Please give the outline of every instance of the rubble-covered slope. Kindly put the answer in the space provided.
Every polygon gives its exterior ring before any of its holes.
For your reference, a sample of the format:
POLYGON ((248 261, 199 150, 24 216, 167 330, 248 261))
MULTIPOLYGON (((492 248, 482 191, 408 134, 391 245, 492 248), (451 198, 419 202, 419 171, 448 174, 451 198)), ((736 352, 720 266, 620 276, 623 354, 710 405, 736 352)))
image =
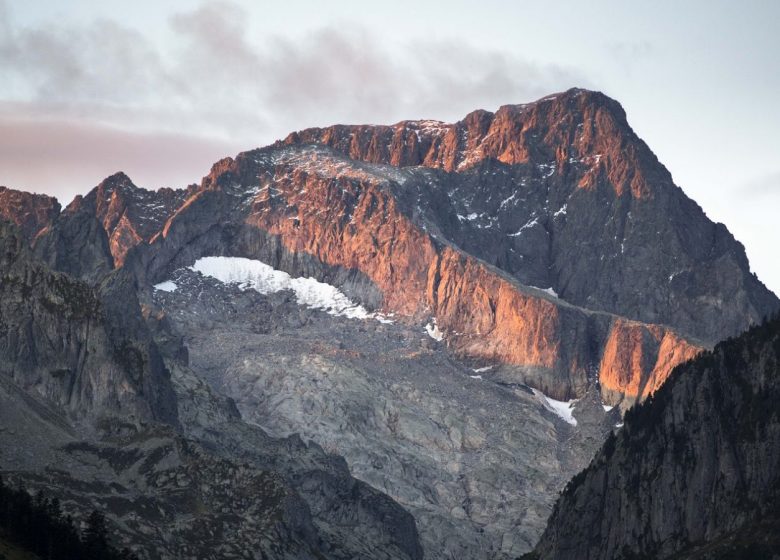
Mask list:
POLYGON ((144 558, 337 558, 418 559, 422 554, 413 517, 391 499, 351 476, 344 460, 298 438, 271 438, 262 429, 244 423, 232 402, 214 393, 187 368, 186 350, 159 319, 143 311, 130 270, 120 269, 106 274, 93 286, 68 274, 52 271, 29 251, 26 240, 12 224, 1 223, 0 230, 0 469, 5 479, 58 498, 67 512, 83 519, 94 508, 104 511, 120 540, 144 558))
POLYGON ((281 437, 297 433, 346 458, 353 475, 390 495, 414 515, 427 558, 513 558, 533 547, 549 514, 557 489, 586 463, 618 417, 617 411, 606 414, 595 390, 572 405, 575 420, 564 420, 545 396, 522 385, 501 385, 488 380, 488 365, 474 372, 420 326, 408 326, 385 316, 369 316, 354 307, 343 307, 336 298, 316 300, 311 293, 327 294, 326 285, 312 286, 310 292, 292 291, 270 267, 251 266, 242 258, 199 259, 193 269, 180 269, 154 291, 154 302, 189 349, 190 368, 219 392, 233 398, 242 416, 281 437), (232 280, 228 285, 214 278, 232 280))

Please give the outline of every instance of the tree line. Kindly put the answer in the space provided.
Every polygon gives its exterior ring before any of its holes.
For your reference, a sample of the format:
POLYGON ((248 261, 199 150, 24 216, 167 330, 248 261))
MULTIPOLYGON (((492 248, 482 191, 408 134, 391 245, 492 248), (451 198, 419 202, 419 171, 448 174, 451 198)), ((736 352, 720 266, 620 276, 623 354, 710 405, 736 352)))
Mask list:
POLYGON ((126 549, 120 550, 111 544, 105 516, 97 510, 93 510, 87 519, 86 528, 82 531, 77 528, 72 517, 62 511, 59 500, 55 497, 49 498, 41 491, 32 496, 23 485, 13 487, 5 483, 0 476, 0 537, 34 554, 44 560, 138 560, 134 554, 126 549))

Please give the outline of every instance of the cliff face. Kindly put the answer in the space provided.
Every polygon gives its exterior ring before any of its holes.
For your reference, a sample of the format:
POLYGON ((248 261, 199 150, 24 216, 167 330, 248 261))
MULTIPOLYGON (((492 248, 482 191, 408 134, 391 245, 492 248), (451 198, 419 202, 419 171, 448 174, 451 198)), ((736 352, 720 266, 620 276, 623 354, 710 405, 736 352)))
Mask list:
POLYGON ((780 398, 780 319, 773 320, 717 345, 715 349, 680 367, 652 398, 626 415, 624 428, 608 440, 587 469, 572 480, 558 502, 536 551, 540 559, 680 558, 767 557, 780 551, 777 535, 780 524, 780 420, 777 403, 780 398))
POLYGON ((606 401, 641 399, 662 383, 673 366, 722 337, 744 328, 780 305, 777 299, 751 274, 743 250, 722 225, 710 222, 698 206, 684 195, 646 145, 633 133, 619 104, 600 93, 573 90, 526 105, 506 106, 493 113, 478 110, 455 124, 408 120, 393 126, 337 126, 294 133, 277 145, 219 161, 199 187, 153 192, 138 188, 122 173, 109 177, 89 194, 72 202, 55 225, 63 232, 93 228, 86 216, 92 216, 105 231, 111 263, 102 254, 68 258, 68 251, 43 250, 58 269, 73 272, 85 262, 96 263, 78 273, 88 279, 109 265, 122 266, 133 247, 142 246, 140 281, 158 277, 205 254, 229 254, 271 260, 289 272, 330 279, 366 303, 413 321, 435 320, 454 350, 474 360, 503 363, 515 369, 504 377, 530 383, 562 399, 583 394, 588 378, 598 374, 606 401))
POLYGON ((0 186, 0 218, 14 223, 28 242, 33 242, 39 233, 51 225, 60 212, 60 205, 56 198, 45 195, 28 193, 0 186))
POLYGON ((32 257, 20 232, 12 226, 4 224, 0 226, 0 274, 0 367, 17 385, 58 405, 75 420, 121 417, 123 421, 138 422, 160 420, 176 423, 176 409, 168 374, 156 349, 140 323, 140 308, 133 292, 123 293, 119 300, 116 293, 128 291, 118 278, 109 279, 100 290, 65 274, 53 272, 32 257))
POLYGON ((402 167, 420 166, 449 173, 431 173, 430 181, 400 189, 410 208, 425 216, 443 235, 469 253, 512 274, 524 284, 553 288, 561 297, 576 305, 612 312, 638 321, 666 324, 711 343, 740 331, 778 307, 778 300, 750 272, 743 248, 721 224, 714 224, 673 182, 670 174, 628 124, 619 103, 599 93, 575 89, 525 105, 504 106, 495 113, 476 111, 454 125, 429 121, 405 121, 392 126, 340 126, 296 132, 278 145, 325 145, 354 160, 402 167))

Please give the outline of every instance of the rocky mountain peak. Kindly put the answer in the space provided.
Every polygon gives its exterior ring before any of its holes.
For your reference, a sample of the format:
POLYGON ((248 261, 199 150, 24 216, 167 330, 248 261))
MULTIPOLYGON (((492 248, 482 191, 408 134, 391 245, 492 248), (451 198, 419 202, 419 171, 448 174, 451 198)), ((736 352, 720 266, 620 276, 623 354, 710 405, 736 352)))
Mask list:
POLYGON ((597 371, 604 397, 612 403, 644 398, 662 383, 673 367, 724 335, 738 331, 779 305, 777 299, 750 275, 741 246, 706 218, 701 209, 673 184, 667 171, 631 129, 620 104, 601 93, 574 89, 526 104, 503 106, 494 113, 478 109, 454 124, 430 120, 403 121, 392 125, 339 125, 296 132, 276 144, 217 161, 200 185, 180 190, 149 191, 135 186, 125 174, 117 172, 72 206, 92 214, 105 231, 114 266, 121 267, 131 247, 148 246, 151 250, 140 261, 153 281, 201 256, 219 254, 258 259, 280 266, 288 273, 335 280, 363 303, 413 322, 435 320, 452 349, 470 359, 504 364, 503 381, 528 383, 561 400, 581 396, 597 371))
POLYGON ((0 217, 15 224, 29 243, 34 241, 41 232, 50 226, 60 213, 60 205, 56 198, 47 195, 30 193, 8 188, 0 185, 0 217))
POLYGON ((625 193, 637 199, 652 197, 653 189, 672 185, 671 176, 628 125, 625 112, 618 102, 599 92, 575 88, 526 104, 504 105, 494 113, 483 110, 474 111, 458 122, 450 124, 431 120, 403 121, 391 126, 365 125, 337 125, 325 128, 312 128, 291 134, 277 145, 287 145, 319 143, 331 147, 353 159, 403 167, 419 165, 451 171, 467 171, 491 161, 512 165, 541 165, 567 178, 570 184, 580 188, 595 189, 599 183, 609 183, 618 197, 625 193))
POLYGON ((140 243, 148 242, 161 228, 170 215, 186 198, 187 190, 164 188, 155 191, 139 187, 124 173, 120 171, 106 178, 84 197, 78 197, 67 207, 66 212, 72 214, 84 209, 94 214, 103 226, 107 233, 111 252, 116 266, 121 266, 129 250, 140 243))

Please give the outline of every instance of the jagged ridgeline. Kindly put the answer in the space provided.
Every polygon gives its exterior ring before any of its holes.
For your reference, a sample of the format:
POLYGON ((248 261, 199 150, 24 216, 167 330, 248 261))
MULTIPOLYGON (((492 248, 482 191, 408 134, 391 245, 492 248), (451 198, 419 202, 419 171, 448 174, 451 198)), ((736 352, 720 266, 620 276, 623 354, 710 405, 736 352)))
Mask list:
POLYGON ((686 558, 776 558, 780 553, 780 319, 776 316, 735 338, 727 339, 689 363, 679 366, 664 386, 642 404, 630 409, 625 417, 625 426, 615 435, 611 435, 587 469, 573 478, 561 495, 535 553, 528 558, 564 560, 587 559, 686 558))
POLYGON ((64 509, 83 516, 100 504, 119 542, 144 557, 255 558, 509 559, 533 549, 565 481, 584 468, 627 408, 661 388, 674 367, 756 322, 780 302, 751 272, 742 246, 688 197, 629 125, 621 105, 600 93, 574 89, 533 102, 471 113, 456 123, 405 121, 388 126, 342 125, 295 132, 280 142, 223 159, 199 183, 180 189, 146 190, 118 172, 62 209, 54 198, 1 188, 0 251, 0 469, 60 500, 64 509))

